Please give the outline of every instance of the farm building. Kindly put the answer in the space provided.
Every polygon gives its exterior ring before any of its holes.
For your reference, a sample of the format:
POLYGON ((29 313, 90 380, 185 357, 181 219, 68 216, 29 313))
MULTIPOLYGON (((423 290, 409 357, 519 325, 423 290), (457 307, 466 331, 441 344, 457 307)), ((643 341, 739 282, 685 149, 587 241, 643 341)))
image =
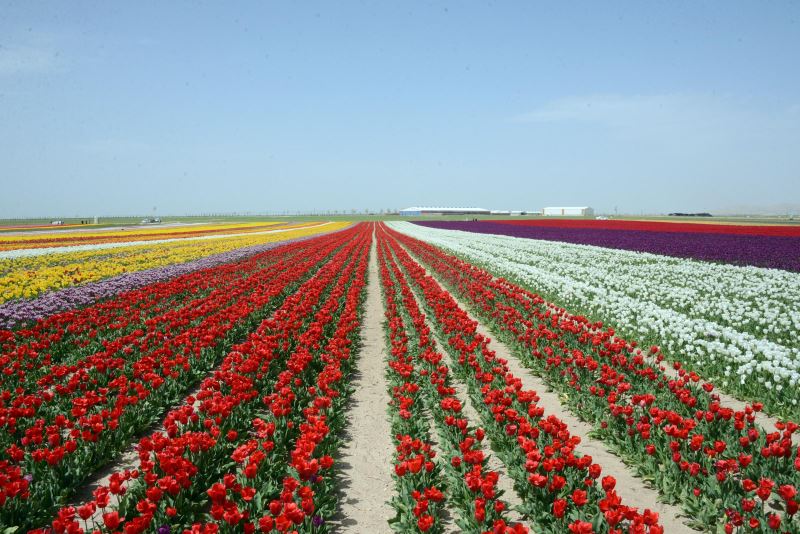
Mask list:
POLYGON ((410 207, 399 211, 400 216, 444 215, 487 215, 491 214, 491 210, 471 207, 410 207))
POLYGON ((545 216, 569 216, 578 217, 583 216, 590 217, 594 215, 594 210, 590 207, 544 207, 542 214, 545 216))

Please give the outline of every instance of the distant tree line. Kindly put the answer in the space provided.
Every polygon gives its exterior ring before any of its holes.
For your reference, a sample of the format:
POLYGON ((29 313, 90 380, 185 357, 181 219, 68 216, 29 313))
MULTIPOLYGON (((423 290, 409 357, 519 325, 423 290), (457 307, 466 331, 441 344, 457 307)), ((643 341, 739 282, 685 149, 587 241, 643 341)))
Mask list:
POLYGON ((669 213, 668 216, 691 217, 711 217, 713 216, 709 213, 705 212, 695 213, 684 213, 676 212, 672 213, 669 213))

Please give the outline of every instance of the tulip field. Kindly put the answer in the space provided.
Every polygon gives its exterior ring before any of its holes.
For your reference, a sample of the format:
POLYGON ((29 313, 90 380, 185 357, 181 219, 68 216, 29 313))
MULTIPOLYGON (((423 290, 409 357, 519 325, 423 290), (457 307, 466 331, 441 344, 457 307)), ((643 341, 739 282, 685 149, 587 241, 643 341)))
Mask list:
MULTIPOLYGON (((656 345, 723 389, 749 400, 763 402, 770 410, 800 421, 800 396, 792 394, 800 382, 800 276, 797 272, 677 259, 668 256, 534 239, 520 239, 472 230, 449 232, 410 225, 403 226, 411 235, 447 248, 496 273, 514 280, 570 310, 612 324, 619 331, 643 344, 656 345)), ((788 256, 800 261, 800 237, 795 237, 788 256)))
POLYGON ((0 232, 0 533, 159 533, 163 534, 382 532, 417 533, 799 533, 800 443, 800 236, 794 228, 606 221, 515 221, 487 222, 267 222, 100 229, 73 229, 0 232))

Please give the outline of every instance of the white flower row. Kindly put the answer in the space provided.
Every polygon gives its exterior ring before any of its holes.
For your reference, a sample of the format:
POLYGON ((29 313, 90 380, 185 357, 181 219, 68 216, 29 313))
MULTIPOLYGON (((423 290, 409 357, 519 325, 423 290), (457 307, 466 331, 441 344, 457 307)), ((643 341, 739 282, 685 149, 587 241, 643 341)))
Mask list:
POLYGON ((763 393, 764 388, 794 388, 800 381, 800 274, 777 270, 717 264, 599 247, 468 232, 434 229, 405 222, 391 223, 392 227, 409 235, 449 250, 487 268, 496 274, 515 279, 573 312, 587 314, 613 325, 623 334, 642 343, 655 343, 675 359, 690 360, 693 367, 704 371, 704 379, 730 381, 737 391, 753 396, 763 393))

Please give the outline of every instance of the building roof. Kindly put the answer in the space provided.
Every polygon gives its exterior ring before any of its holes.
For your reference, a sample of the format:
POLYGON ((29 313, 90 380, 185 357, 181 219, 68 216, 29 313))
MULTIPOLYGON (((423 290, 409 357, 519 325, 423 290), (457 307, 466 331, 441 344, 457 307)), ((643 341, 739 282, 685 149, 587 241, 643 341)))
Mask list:
POLYGON ((579 206, 577 207, 546 207, 542 209, 545 209, 591 209, 591 207, 587 206, 579 206))

